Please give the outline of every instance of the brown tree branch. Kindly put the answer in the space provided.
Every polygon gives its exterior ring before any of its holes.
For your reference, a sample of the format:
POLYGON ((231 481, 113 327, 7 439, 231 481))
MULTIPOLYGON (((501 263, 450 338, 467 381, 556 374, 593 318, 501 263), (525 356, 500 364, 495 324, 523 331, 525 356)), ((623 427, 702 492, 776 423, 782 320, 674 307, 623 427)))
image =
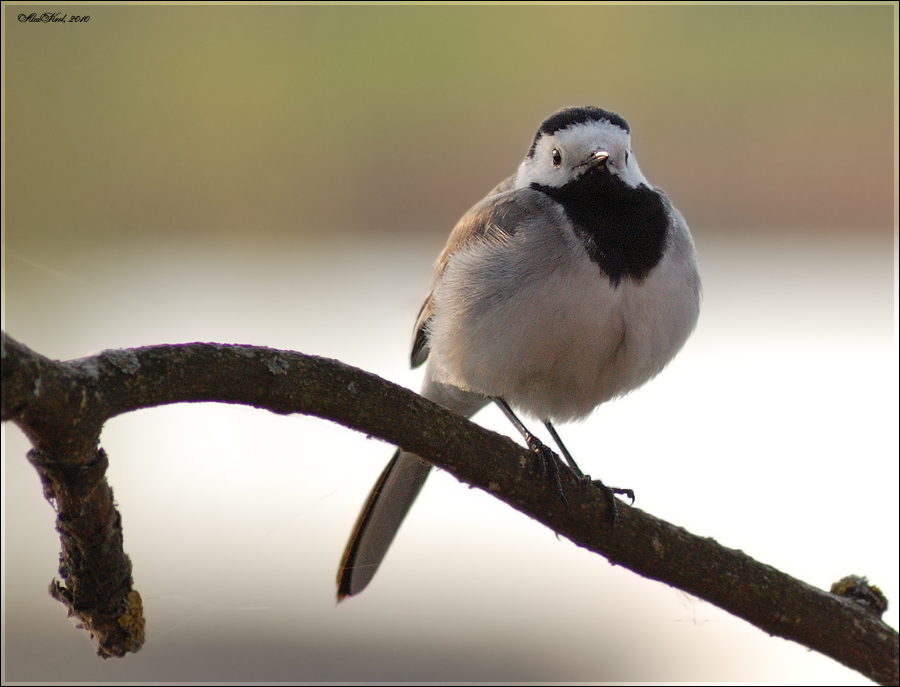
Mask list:
POLYGON ((222 402, 249 405, 282 414, 305 413, 328 419, 410 450, 471 485, 479 487, 583 547, 648 578, 658 580, 710 602, 774 635, 791 639, 832 658, 882 684, 898 684, 898 634, 879 620, 885 604, 879 592, 859 578, 844 581, 828 594, 707 538, 700 537, 620 503, 620 521, 614 529, 608 525, 607 505, 599 491, 580 487, 572 475, 562 475, 569 505, 559 500, 553 483, 541 475, 532 454, 509 439, 486 430, 405 389, 337 361, 267 348, 196 343, 114 351, 75 361, 56 363, 2 334, 2 418, 22 427, 34 446, 28 457, 41 476, 45 495, 55 508, 62 546, 59 582, 53 581, 51 592, 98 642, 100 656, 121 656, 142 646, 144 625, 140 597, 132 587, 130 559, 124 554, 121 524, 105 474, 108 458, 98 446, 102 425, 113 416, 138 409, 179 402, 222 402))

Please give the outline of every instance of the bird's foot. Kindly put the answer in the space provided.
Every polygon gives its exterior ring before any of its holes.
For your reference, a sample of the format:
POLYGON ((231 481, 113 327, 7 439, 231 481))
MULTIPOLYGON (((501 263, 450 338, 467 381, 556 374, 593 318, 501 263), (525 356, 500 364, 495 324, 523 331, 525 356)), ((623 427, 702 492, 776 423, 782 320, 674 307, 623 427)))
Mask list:
POLYGON ((581 475, 579 479, 582 485, 586 486, 590 484, 600 489, 603 493, 609 506, 611 524, 614 526, 618 523, 620 515, 615 494, 622 495, 629 497, 632 506, 635 500, 634 490, 626 488, 608 487, 600 480, 594 480, 588 475, 581 475))
POLYGON ((562 485, 560 469, 562 462, 558 455, 551 449, 544 444, 532 434, 527 433, 525 437, 527 443, 530 450, 535 453, 538 458, 542 475, 545 476, 549 473, 554 481, 558 495, 565 504, 569 504, 562 485))

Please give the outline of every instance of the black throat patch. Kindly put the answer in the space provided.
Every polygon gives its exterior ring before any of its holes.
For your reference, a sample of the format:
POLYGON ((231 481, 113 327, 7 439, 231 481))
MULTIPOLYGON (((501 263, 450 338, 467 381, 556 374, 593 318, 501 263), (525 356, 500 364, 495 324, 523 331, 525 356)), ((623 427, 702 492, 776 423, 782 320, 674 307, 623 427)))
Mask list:
POLYGON ((612 284, 616 287, 625 276, 641 282, 660 261, 665 247, 669 217, 667 205, 660 194, 645 185, 632 188, 613 175, 603 166, 593 168, 577 179, 561 187, 549 187, 534 183, 530 187, 546 194, 561 204, 584 242, 589 256, 608 276, 612 284))

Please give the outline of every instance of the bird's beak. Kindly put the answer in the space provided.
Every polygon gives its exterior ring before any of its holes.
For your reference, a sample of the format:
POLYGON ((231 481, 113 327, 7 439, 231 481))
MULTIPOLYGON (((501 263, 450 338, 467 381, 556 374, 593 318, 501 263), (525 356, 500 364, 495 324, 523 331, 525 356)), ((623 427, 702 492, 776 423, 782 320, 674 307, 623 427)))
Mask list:
POLYGON ((592 153, 582 164, 582 166, 593 166, 603 164, 610 156, 609 152, 602 149, 598 149, 592 153))
POLYGON ((602 149, 600 150, 595 150, 587 160, 584 164, 591 165, 598 165, 605 162, 609 159, 609 153, 602 149))

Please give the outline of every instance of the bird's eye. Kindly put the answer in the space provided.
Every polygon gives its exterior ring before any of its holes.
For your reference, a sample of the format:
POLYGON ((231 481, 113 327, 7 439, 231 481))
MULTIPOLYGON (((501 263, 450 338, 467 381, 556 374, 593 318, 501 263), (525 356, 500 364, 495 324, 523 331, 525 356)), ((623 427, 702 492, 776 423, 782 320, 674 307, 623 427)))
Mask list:
POLYGON ((555 148, 552 152, 552 162, 555 167, 560 167, 562 160, 562 156, 560 150, 555 148))

